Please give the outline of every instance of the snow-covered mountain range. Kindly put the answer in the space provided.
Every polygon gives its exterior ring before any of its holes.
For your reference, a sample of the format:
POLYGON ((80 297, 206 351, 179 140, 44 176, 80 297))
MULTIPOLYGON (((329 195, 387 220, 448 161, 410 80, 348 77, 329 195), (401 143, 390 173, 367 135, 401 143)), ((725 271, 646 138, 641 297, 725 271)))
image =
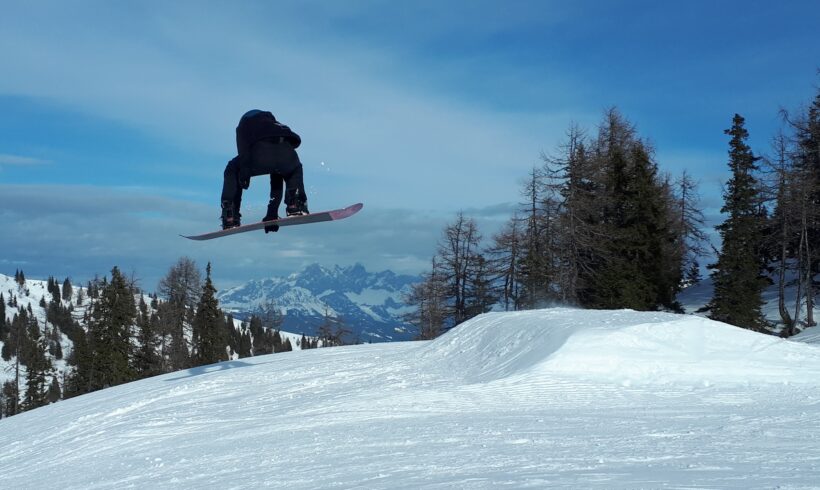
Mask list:
POLYGON ((395 274, 392 270, 370 273, 360 264, 348 267, 333 266, 329 268, 313 264, 296 273, 283 277, 251 281, 236 287, 220 291, 217 295, 221 308, 234 314, 235 318, 246 318, 269 305, 275 305, 284 315, 283 330, 314 335, 327 316, 337 319, 351 332, 346 341, 379 342, 411 339, 415 333, 412 327, 402 320, 401 316, 410 309, 402 302, 411 285, 420 280, 417 276, 395 274))

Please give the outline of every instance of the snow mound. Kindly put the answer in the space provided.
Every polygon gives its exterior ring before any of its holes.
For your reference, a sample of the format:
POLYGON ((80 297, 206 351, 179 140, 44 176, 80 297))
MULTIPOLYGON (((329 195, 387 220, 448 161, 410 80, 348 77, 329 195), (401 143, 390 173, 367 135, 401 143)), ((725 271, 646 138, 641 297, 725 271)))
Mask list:
POLYGON ((469 383, 480 383, 504 379, 519 381, 523 378, 565 375, 612 382, 625 385, 682 383, 707 386, 719 383, 747 384, 752 383, 797 383, 820 384, 820 348, 750 331, 697 316, 650 312, 590 310, 581 311, 566 307, 525 312, 485 314, 468 321, 420 349, 420 361, 443 373, 460 378, 469 383))

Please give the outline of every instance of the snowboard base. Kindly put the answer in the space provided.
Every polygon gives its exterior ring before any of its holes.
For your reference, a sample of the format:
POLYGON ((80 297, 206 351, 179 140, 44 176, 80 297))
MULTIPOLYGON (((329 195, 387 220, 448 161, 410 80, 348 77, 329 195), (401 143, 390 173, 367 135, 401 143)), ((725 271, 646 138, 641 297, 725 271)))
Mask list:
POLYGON ((190 236, 180 235, 185 238, 198 241, 201 241, 263 229, 267 226, 274 225, 281 227, 340 220, 352 216, 362 209, 363 205, 361 202, 347 207, 339 209, 308 214, 308 215, 286 217, 275 220, 259 222, 203 234, 190 236))

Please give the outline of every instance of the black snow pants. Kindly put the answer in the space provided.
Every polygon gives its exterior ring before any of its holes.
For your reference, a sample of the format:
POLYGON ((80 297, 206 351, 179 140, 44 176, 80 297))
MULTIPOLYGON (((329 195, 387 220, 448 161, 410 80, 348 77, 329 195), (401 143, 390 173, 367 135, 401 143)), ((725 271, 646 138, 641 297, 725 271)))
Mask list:
POLYGON ((303 180, 303 167, 295 150, 287 141, 275 142, 263 140, 255 143, 252 147, 248 155, 243 158, 238 156, 231 160, 225 168, 222 195, 222 201, 232 201, 237 211, 241 208, 242 190, 248 188, 251 176, 270 175, 270 197, 277 210, 283 198, 283 183, 286 187, 285 200, 286 206, 296 199, 307 202, 303 180))

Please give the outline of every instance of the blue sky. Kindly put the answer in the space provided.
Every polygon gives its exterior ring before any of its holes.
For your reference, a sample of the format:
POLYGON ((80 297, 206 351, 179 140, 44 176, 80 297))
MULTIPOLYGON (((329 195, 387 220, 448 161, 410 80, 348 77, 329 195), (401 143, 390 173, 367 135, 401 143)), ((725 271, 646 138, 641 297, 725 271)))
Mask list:
MULTIPOLYGON (((426 269, 443 225, 461 209, 478 219, 486 236, 507 218, 517 199, 520 182, 542 153, 553 151, 572 121, 593 129, 605 107, 617 106, 656 147, 660 168, 677 175, 686 168, 700 180, 707 211, 714 214, 725 173, 727 140, 723 133, 735 111, 745 115, 755 151, 763 154, 780 124, 778 110, 798 108, 815 94, 820 64, 819 3, 814 1, 556 2, 539 1, 115 2, 3 2, 0 35, 0 273, 22 268, 31 276, 69 276, 82 281, 115 265, 135 274, 149 291, 177 258, 186 254, 202 264, 212 260, 218 286, 294 271, 311 262, 346 265, 359 261, 370 269, 415 273, 426 269), (187 242, 177 236, 216 229, 222 170, 235 151, 234 129, 240 115, 250 108, 269 109, 304 138, 300 150, 312 210, 365 202, 364 212, 349 221, 202 243, 187 242)), ((258 177, 244 201, 245 221, 261 218, 266 203, 267 183, 258 177)))

